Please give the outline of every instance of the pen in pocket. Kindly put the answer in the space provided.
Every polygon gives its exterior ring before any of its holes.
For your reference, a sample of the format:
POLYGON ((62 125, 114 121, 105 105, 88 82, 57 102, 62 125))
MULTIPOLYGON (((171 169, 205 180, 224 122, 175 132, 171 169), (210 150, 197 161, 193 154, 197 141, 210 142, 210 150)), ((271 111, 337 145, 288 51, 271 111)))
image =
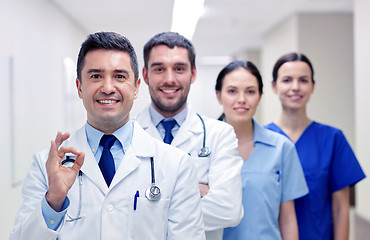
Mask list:
POLYGON ((280 182, 280 171, 278 170, 276 171, 277 177, 277 181, 280 182))
POLYGON ((135 195, 134 198, 134 203, 133 210, 135 211, 137 208, 137 200, 139 196, 139 191, 137 190, 135 195))

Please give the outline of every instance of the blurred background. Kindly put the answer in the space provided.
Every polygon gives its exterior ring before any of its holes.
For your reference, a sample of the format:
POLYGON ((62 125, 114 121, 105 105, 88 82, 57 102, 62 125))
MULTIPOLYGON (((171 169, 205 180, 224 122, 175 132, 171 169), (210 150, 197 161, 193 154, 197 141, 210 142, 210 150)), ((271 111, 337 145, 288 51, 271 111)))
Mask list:
MULTIPOLYGON (((143 45, 155 34, 165 31, 177 31, 191 39, 195 47, 197 55, 197 78, 191 89, 188 101, 200 113, 216 118, 221 114, 222 110, 216 99, 214 87, 217 74, 226 64, 235 59, 251 60, 260 69, 264 82, 264 94, 256 116, 260 123, 265 124, 275 120, 280 112, 280 103, 271 90, 272 68, 276 60, 283 54, 293 51, 303 52, 311 59, 315 70, 316 88, 309 105, 308 113, 313 119, 342 129, 354 150, 365 172, 370 173, 370 147, 367 139, 370 134, 370 74, 369 70, 370 44, 370 1, 364 0, 187 0, 180 4, 172 0, 139 0, 135 1, 111 0, 0 0, 1 17, 0 28, 0 64, 2 93, 0 99, 3 105, 0 121, 0 149, 3 155, 0 159, 0 186, 1 192, 0 205, 2 217, 0 221, 0 239, 8 239, 18 209, 21 203, 21 188, 31 162, 33 153, 48 147, 58 130, 73 132, 86 121, 86 113, 76 91, 75 84, 77 55, 81 44, 89 33, 100 31, 115 31, 127 37, 136 49, 141 70, 143 65, 142 54, 143 45), (181 19, 191 27, 182 26, 181 19)), ((351 213, 351 239, 368 239, 370 228, 370 183, 368 178, 356 185, 351 213)), ((146 83, 142 81, 139 94, 132 111, 133 116, 140 112, 150 101, 146 83)))

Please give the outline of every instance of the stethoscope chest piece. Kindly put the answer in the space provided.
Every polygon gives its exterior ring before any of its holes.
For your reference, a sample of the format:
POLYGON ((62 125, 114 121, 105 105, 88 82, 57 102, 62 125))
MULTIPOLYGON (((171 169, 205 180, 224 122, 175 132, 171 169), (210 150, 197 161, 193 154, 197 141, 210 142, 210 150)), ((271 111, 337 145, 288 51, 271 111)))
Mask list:
POLYGON ((161 196, 160 188, 155 185, 152 186, 146 189, 145 194, 146 198, 151 201, 156 201, 160 200, 161 196))
POLYGON ((200 157, 208 157, 210 155, 211 151, 209 147, 202 147, 199 152, 198 155, 200 157))

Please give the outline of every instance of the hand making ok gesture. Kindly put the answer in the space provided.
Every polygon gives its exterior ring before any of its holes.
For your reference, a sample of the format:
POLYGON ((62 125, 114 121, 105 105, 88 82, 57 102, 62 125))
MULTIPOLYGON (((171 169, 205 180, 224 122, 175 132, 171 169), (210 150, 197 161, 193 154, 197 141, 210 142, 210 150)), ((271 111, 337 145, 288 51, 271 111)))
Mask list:
POLYGON ((51 141, 51 146, 46 164, 46 169, 48 177, 49 188, 46 195, 46 199, 50 206, 56 211, 60 211, 70 188, 71 188, 82 165, 84 161, 85 154, 76 150, 75 148, 66 146, 60 146, 64 141, 69 138, 70 134, 58 132, 55 140, 51 141), (69 168, 62 165, 61 162, 64 157, 66 153, 71 153, 77 156, 73 166, 69 168))

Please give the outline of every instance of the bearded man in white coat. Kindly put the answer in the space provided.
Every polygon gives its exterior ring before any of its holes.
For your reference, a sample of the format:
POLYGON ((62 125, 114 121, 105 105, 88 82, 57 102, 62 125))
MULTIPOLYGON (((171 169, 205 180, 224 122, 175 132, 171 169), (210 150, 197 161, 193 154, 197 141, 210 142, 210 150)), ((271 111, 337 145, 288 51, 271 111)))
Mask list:
POLYGON ((195 80, 196 75, 195 56, 195 51, 191 42, 180 34, 171 32, 164 32, 156 35, 148 41, 144 47, 144 60, 143 77, 149 88, 152 103, 137 116, 137 120, 144 129, 153 136, 181 149, 190 155, 196 165, 199 185, 206 236, 207 240, 218 240, 222 239, 223 228, 235 226, 239 223, 243 215, 242 201, 241 170, 243 161, 239 155, 237 147, 237 140, 233 128, 224 122, 198 115, 187 103, 187 98, 191 85, 195 80), (168 125, 172 126, 166 130, 168 125))
POLYGON ((70 138, 68 133, 58 133, 50 148, 36 154, 23 186, 23 201, 9 239, 35 239, 39 240, 64 239, 114 240, 123 239, 205 239, 196 171, 191 159, 187 154, 151 137, 136 123, 130 120, 130 112, 133 102, 137 97, 140 83, 136 55, 131 43, 123 36, 110 32, 101 32, 90 35, 82 45, 78 56, 76 84, 79 96, 83 101, 87 114, 87 123, 70 138), (111 143, 109 147, 103 146, 107 140, 111 143), (145 193, 152 187, 156 187, 153 192, 145 193), (61 163, 66 159, 68 166, 61 163))

